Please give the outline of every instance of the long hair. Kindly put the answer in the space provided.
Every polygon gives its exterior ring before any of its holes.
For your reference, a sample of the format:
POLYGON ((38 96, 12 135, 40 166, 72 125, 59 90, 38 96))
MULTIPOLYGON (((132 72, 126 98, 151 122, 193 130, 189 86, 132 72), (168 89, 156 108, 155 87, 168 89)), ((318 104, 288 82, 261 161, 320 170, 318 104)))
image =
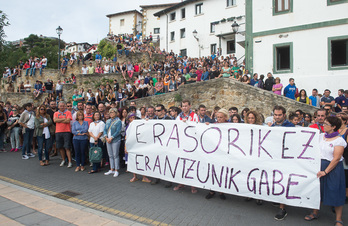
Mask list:
POLYGON ((40 109, 42 108, 45 109, 45 116, 43 116, 47 119, 49 119, 50 116, 47 114, 47 109, 46 105, 42 104, 36 109, 36 118, 39 119, 41 115, 40 113, 40 109))
POLYGON ((254 115, 255 119, 255 124, 258 125, 262 125, 261 117, 260 117, 259 113, 258 113, 255 111, 248 111, 246 114, 246 115, 245 119, 244 119, 247 124, 249 124, 248 117, 250 114, 254 115))

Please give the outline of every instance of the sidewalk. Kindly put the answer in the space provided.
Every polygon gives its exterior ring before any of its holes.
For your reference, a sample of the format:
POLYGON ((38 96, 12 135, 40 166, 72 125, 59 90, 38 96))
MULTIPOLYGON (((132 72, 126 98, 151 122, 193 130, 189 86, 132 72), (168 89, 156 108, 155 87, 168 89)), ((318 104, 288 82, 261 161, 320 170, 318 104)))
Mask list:
POLYGON ((101 226, 143 225, 142 224, 125 219, 88 208, 66 201, 56 198, 34 191, 11 184, 0 180, 0 226, 7 225, 48 225, 52 226, 57 225, 61 226, 70 225, 103 225, 101 226))

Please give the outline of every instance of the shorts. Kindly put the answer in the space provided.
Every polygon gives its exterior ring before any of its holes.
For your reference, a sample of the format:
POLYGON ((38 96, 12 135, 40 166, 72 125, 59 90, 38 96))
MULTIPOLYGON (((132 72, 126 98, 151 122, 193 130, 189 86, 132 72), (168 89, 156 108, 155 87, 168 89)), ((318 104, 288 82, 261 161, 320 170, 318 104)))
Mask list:
POLYGON ((56 148, 59 149, 65 148, 66 149, 71 149, 71 133, 69 132, 60 132, 62 133, 57 133, 55 134, 56 144, 56 148))

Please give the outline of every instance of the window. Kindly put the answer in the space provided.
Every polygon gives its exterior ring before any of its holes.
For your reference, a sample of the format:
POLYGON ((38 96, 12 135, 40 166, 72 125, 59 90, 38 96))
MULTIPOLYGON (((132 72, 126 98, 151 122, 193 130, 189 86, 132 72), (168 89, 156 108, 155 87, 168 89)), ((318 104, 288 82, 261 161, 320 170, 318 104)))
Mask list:
POLYGON ((348 0, 327 0, 327 5, 329 6, 330 5, 334 5, 344 3, 348 3, 348 0))
POLYGON ((182 49, 181 51, 180 49, 180 54, 182 57, 187 56, 187 49, 182 49))
POLYGON ((348 69, 348 36, 341 36, 337 37, 330 37, 328 40, 328 48, 329 70, 333 70, 348 69))
POLYGON ((195 7, 195 15, 199 15, 202 14, 202 9, 203 3, 198 3, 200 4, 196 4, 195 7))
POLYGON ((185 32, 185 28, 184 28, 180 30, 180 38, 185 38, 186 34, 185 32))
POLYGON ((236 0, 227 0, 227 7, 236 5, 236 0))
POLYGON ((235 53, 235 40, 230 40, 232 41, 227 41, 227 54, 235 53))
POLYGON ((292 55, 293 50, 292 43, 283 43, 281 44, 276 44, 273 46, 274 50, 273 49, 274 53, 273 55, 274 59, 273 66, 273 73, 292 73, 293 71, 293 53, 292 55))
POLYGON ((215 33, 215 26, 216 24, 215 23, 211 23, 210 26, 210 33, 215 33))
POLYGON ((124 26, 125 19, 124 21, 124 19, 120 19, 120 26, 124 26))
POLYGON ((181 8, 181 19, 185 19, 186 17, 186 11, 184 7, 182 10, 181 8))
POLYGON ((212 50, 210 52, 212 53, 216 53, 216 48, 217 44, 211 44, 210 49, 212 50))
POLYGON ((154 34, 160 34, 160 28, 154 28, 154 34))
POLYGON ((170 16, 170 21, 174 21, 176 18, 176 13, 174 12, 175 13, 171 13, 170 16))
POLYGON ((292 12, 292 4, 293 0, 273 0, 273 15, 275 15, 287 13, 292 12))
POLYGON ((170 33, 170 41, 175 41, 175 32, 174 31, 170 33))

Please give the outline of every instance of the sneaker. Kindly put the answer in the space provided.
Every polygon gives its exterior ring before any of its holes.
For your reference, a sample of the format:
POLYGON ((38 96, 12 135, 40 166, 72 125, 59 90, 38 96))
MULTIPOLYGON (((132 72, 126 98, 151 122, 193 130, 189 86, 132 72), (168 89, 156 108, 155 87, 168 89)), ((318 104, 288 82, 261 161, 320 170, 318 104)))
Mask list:
POLYGON ((60 165, 60 167, 64 166, 65 162, 64 160, 63 160, 60 165))
POLYGON ((19 150, 20 149, 15 149, 14 152, 18 152, 19 150))
POLYGON ((22 159, 25 160, 26 160, 30 158, 26 155, 22 155, 22 159))
POLYGON ((15 148, 13 148, 9 151, 12 152, 16 151, 15 150, 15 148))
POLYGON ((277 220, 281 220, 285 219, 285 218, 287 215, 287 213, 285 209, 280 209, 278 213, 275 215, 274 219, 277 220))
POLYGON ((31 153, 28 153, 27 156, 33 158, 35 157, 35 155, 31 153))
POLYGON ((70 162, 69 162, 67 167, 70 168, 72 167, 72 163, 70 162))
POLYGON ((118 177, 119 176, 119 172, 117 171, 116 170, 113 176, 114 177, 118 177))
POLYGON ((113 171, 109 170, 108 172, 104 173, 104 175, 110 175, 116 173, 113 171))

